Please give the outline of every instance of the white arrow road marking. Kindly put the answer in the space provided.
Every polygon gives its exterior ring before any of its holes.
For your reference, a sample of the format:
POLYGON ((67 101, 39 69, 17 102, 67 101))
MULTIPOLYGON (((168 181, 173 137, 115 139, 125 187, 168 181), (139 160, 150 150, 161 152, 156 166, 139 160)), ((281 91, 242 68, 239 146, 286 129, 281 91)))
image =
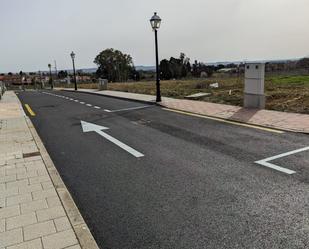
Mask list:
POLYGON ((306 148, 303 148, 285 153, 275 156, 271 157, 258 161, 255 162, 255 163, 266 167, 271 168, 284 173, 291 175, 291 174, 295 174, 296 172, 292 170, 284 168, 280 166, 270 163, 268 162, 271 161, 281 158, 291 155, 295 154, 309 150, 309 147, 304 147, 306 148))
POLYGON ((89 132, 95 132, 121 148, 134 156, 138 158, 144 156, 143 154, 139 152, 127 145, 118 140, 102 131, 103 130, 107 130, 110 128, 83 121, 81 121, 81 125, 84 133, 89 132))

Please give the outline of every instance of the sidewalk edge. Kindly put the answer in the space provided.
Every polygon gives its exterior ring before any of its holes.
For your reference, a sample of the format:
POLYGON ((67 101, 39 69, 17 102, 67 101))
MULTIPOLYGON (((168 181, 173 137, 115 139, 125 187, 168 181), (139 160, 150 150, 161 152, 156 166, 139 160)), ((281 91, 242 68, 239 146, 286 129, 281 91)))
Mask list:
MULTIPOLYGON (((131 101, 147 104, 157 105, 155 101, 151 101, 141 100, 129 98, 117 96, 113 96, 109 95, 101 94, 94 92, 89 92, 80 90, 76 91, 80 93, 92 94, 96 95, 101 96, 117 99, 121 99, 131 101)), ((70 90, 62 89, 59 91, 75 92, 74 90, 70 90)))
POLYGON ((82 249, 99 249, 99 248, 90 230, 85 222, 76 205, 71 195, 65 185, 53 162, 48 153, 32 122, 29 117, 25 116, 26 123, 30 131, 41 154, 41 156, 48 171, 48 172, 63 206, 73 228, 76 236, 80 244, 82 249))
MULTIPOLYGON (((253 125, 266 128, 269 128, 281 131, 298 133, 303 134, 308 134, 307 132, 298 130, 289 129, 275 126, 269 125, 262 125, 254 123, 248 122, 243 122, 239 120, 235 119, 218 117, 219 116, 201 114, 196 112, 190 112, 185 110, 173 108, 168 107, 161 103, 158 103, 154 102, 128 98, 117 96, 113 96, 101 94, 98 94, 94 92, 89 92, 79 91, 79 92, 91 94, 95 94, 101 96, 119 99, 123 99, 137 102, 141 102, 143 103, 156 105, 161 107, 173 110, 183 111, 189 113, 201 115, 206 117, 210 117, 219 119, 224 120, 228 120, 239 123, 253 125)), ((74 92, 76 91, 62 89, 61 91, 65 91, 74 92)))

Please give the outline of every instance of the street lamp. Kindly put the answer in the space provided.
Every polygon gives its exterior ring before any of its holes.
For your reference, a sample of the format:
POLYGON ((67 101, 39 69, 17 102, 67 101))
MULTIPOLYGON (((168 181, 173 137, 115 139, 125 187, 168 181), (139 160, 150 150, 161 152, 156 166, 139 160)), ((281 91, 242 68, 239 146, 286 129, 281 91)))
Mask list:
POLYGON ((155 39, 156 65, 156 102, 161 102, 160 81, 159 62, 158 50, 158 46, 157 31, 160 27, 161 23, 161 18, 157 15, 156 11, 153 16, 150 20, 151 26, 155 33, 155 39))
POLYGON ((51 64, 48 64, 50 77, 51 90, 53 90, 53 86, 54 88, 53 83, 51 68, 51 64))
POLYGON ((23 78, 23 73, 21 70, 20 73, 19 73, 21 78, 22 90, 25 91, 24 83, 23 78))
POLYGON ((76 79, 75 64, 75 53, 72 51, 70 55, 72 59, 73 66, 73 70, 74 78, 75 91, 77 91, 77 83, 76 79))

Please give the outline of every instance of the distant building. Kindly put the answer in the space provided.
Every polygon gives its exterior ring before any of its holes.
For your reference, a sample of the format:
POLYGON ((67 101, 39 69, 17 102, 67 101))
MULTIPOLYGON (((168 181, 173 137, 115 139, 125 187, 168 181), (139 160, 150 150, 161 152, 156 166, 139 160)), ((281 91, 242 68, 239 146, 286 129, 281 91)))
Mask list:
POLYGON ((238 72, 238 68, 223 68, 221 69, 220 69, 216 72, 221 73, 237 73, 238 72))

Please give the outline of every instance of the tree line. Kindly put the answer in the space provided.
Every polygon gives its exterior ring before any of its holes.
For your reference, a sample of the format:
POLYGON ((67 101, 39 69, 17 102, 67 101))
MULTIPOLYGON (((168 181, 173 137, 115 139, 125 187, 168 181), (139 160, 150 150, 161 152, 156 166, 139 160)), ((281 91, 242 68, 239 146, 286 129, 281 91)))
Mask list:
POLYGON ((218 66, 214 66, 206 65, 205 63, 199 62, 196 59, 192 65, 190 62, 190 58, 186 57, 185 53, 180 53, 180 54, 179 58, 177 58, 171 57, 169 60, 165 59, 160 62, 161 78, 161 79, 168 80, 173 79, 177 79, 189 77, 199 77, 203 76, 203 74, 208 77, 211 77, 216 70, 220 69, 220 65, 218 66))
MULTIPOLYGON (((98 67, 96 73, 97 77, 104 78, 108 79, 109 82, 124 82, 129 80, 133 80, 137 81, 141 79, 141 74, 135 68, 132 57, 129 55, 121 52, 121 51, 111 48, 103 51, 98 54, 94 60, 94 62, 98 67)), ((179 59, 172 57, 168 60, 164 58, 160 63, 160 78, 164 80, 177 79, 189 77, 201 77, 203 74, 208 77, 212 77, 213 72, 223 67, 217 66, 211 66, 195 60, 193 64, 190 63, 190 59, 184 53, 180 53, 179 59)))

